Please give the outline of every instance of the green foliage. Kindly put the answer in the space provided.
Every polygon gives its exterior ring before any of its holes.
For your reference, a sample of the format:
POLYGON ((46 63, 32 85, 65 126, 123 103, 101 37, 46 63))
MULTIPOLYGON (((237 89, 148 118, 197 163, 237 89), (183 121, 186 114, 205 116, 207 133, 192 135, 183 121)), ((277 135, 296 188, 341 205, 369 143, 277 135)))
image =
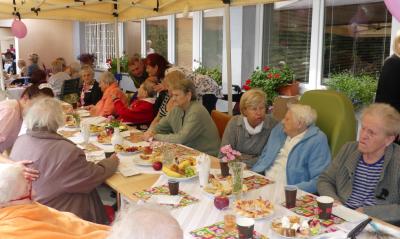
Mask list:
POLYGON ((222 85, 222 72, 217 67, 213 68, 208 68, 201 66, 194 71, 194 72, 202 75, 206 75, 210 77, 220 86, 222 85))
POLYGON ((252 88, 260 88, 266 93, 267 97, 267 102, 270 106, 277 95, 278 97, 278 89, 283 86, 293 83, 294 79, 294 71, 286 64, 279 67, 274 67, 264 66, 261 70, 258 66, 256 69, 251 75, 249 79, 248 79, 243 87, 246 91, 252 88))
POLYGON ((344 72, 333 74, 327 82, 328 88, 341 92, 350 98, 356 110, 360 109, 363 106, 372 103, 377 87, 377 80, 373 76, 366 74, 354 75, 347 71, 344 72))
MULTIPOLYGON (((123 56, 121 57, 120 58, 120 72, 128 72, 128 56, 123 56)), ((117 58, 113 58, 111 62, 111 71, 113 74, 117 73, 117 58)))

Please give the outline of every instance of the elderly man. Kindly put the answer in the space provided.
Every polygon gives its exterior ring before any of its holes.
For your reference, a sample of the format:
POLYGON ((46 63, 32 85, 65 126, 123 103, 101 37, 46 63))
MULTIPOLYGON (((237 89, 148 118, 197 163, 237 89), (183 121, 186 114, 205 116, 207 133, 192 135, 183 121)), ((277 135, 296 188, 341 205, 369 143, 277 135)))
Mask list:
POLYGON ((95 188, 116 172, 119 161, 115 155, 103 160, 96 164, 86 161, 84 152, 73 143, 58 134, 57 129, 64 124, 64 118, 61 104, 57 99, 51 98, 44 98, 35 102, 28 111, 25 121, 28 129, 27 134, 19 137, 15 143, 9 158, 15 161, 20 161, 26 159, 33 161, 33 167, 39 170, 41 174, 38 180, 33 183, 33 188, 35 191, 34 197, 38 202, 62 211, 71 212, 85 220, 103 224, 107 223, 107 219, 103 205, 95 188))
POLYGON ((112 227, 110 235, 107 239, 182 239, 183 237, 183 233, 178 222, 168 212, 157 206, 145 205, 140 206, 132 206, 125 211, 122 211, 118 216, 112 227))
POLYGON ((316 111, 309 106, 297 104, 288 105, 288 111, 281 123, 274 127, 266 145, 257 163, 253 166, 252 170, 256 172, 265 172, 267 176, 282 184, 282 187, 287 184, 296 186, 303 190, 314 194, 317 190, 316 186, 318 177, 329 164, 331 159, 331 156, 326 135, 314 124, 317 117, 316 111))
POLYGON ((358 142, 350 142, 344 145, 329 167, 321 175, 318 182, 318 191, 320 195, 327 195, 342 203, 348 207, 389 222, 398 224, 400 220, 400 146, 393 143, 395 136, 400 133, 400 114, 392 107, 387 104, 371 104, 362 112, 361 121, 361 126, 358 142))
POLYGON ((92 223, 85 221, 70 213, 61 212, 35 202, 31 201, 31 183, 24 178, 23 173, 23 168, 16 164, 2 163, 0 167, 0 232, 1 238, 38 239, 46 238, 59 239, 72 239, 76 238, 95 239, 101 239, 106 237, 108 233, 109 227, 92 223))

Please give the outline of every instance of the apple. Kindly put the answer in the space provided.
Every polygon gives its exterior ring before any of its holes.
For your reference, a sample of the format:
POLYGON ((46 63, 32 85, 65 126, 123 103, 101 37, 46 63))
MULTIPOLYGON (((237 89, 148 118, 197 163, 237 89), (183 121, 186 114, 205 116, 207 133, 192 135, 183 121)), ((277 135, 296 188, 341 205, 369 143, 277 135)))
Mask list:
POLYGON ((162 163, 159 161, 157 161, 153 163, 152 166, 154 170, 158 171, 162 169, 162 163))
POLYGON ((225 196, 216 196, 214 199, 214 203, 215 207, 219 209, 220 210, 221 210, 229 206, 229 198, 225 196))

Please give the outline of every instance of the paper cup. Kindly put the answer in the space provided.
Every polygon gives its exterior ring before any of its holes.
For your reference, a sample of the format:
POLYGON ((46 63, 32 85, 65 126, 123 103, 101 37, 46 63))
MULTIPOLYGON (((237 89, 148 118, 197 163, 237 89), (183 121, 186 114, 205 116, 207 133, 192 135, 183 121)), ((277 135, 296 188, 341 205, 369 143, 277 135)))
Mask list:
POLYGON ((285 193, 286 207, 288 208, 292 208, 296 206, 296 205, 297 187, 293 185, 289 185, 285 186, 285 193))
POLYGON ((331 217, 332 210, 334 199, 328 196, 321 196, 317 198, 318 209, 319 219, 326 220, 330 219, 331 217))
POLYGON ((239 239, 251 239, 253 238, 253 234, 254 228, 255 220, 250 218, 238 218, 236 221, 237 227, 238 229, 239 239))

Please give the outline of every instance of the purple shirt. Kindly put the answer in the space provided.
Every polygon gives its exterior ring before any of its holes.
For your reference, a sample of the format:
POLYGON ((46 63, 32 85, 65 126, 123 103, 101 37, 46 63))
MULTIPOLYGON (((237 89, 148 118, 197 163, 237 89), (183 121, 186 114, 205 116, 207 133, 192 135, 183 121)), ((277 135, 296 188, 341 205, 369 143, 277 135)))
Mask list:
POLYGON ((6 150, 11 148, 16 140, 22 124, 22 110, 17 100, 5 100, 0 102, 0 153, 6 150))

